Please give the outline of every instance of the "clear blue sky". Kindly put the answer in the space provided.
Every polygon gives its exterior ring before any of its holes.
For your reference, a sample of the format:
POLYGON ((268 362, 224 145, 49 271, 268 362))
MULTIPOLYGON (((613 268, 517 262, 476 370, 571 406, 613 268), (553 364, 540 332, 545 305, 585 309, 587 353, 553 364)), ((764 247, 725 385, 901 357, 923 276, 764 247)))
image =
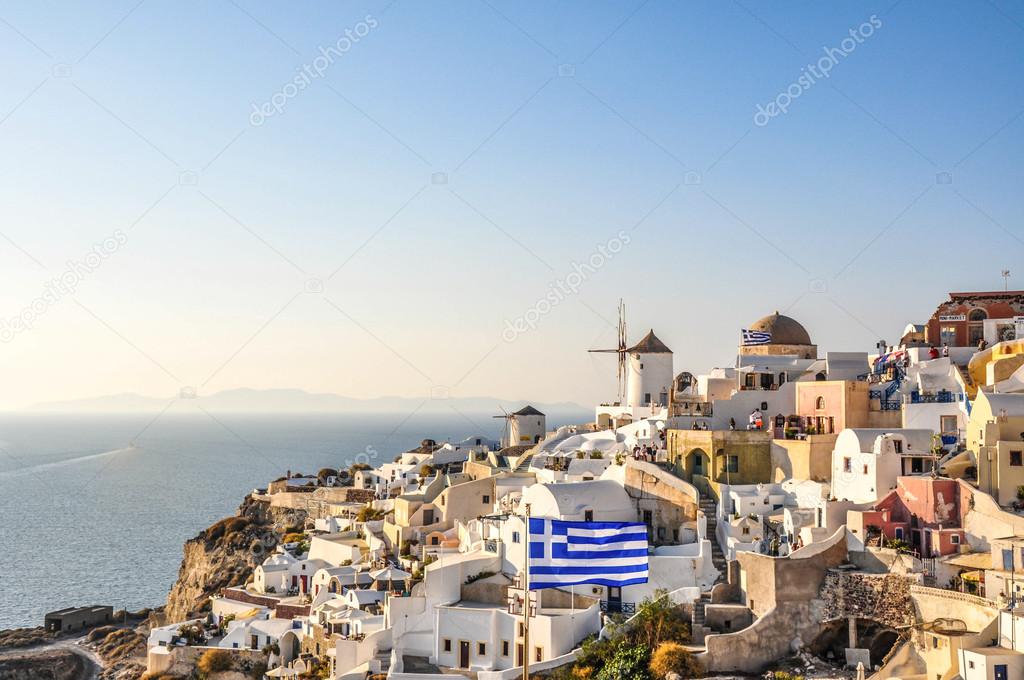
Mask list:
POLYGON ((823 350, 863 350, 928 316, 948 290, 1000 288, 1000 269, 1015 270, 1009 285, 1024 289, 1022 188, 1024 5, 1006 2, 763 3, 699 2, 256 2, 130 0, 126 2, 0 2, 0 268, 0 317, 9 321, 43 293, 44 285, 118 229, 126 236, 95 270, 77 276, 74 292, 46 302, 32 323, 0 344, 0 407, 125 391, 164 396, 188 384, 205 392, 234 387, 295 387, 360 396, 443 393, 591 402, 614 392, 613 362, 584 350, 614 342, 615 303, 625 297, 633 338, 652 325, 676 353, 676 370, 702 371, 731 361, 739 328, 778 308, 802 321, 823 350), (550 287, 622 230, 630 243, 513 342, 503 340, 504 324, 534 308, 550 287), (873 15, 882 24, 764 126, 753 115, 873 15), (250 123, 253 107, 268 101, 325 48, 373 23, 366 33, 259 127, 250 123))

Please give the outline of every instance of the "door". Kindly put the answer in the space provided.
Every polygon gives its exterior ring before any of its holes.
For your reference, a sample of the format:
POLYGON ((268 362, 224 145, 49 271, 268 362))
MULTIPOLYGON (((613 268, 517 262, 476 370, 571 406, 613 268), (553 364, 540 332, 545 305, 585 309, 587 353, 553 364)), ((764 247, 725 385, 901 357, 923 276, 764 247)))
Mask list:
POLYGON ((524 648, 522 643, 517 643, 516 648, 516 661, 515 666, 519 667, 523 666, 523 658, 524 648))
POLYGON ((470 643, 467 641, 459 641, 459 667, 461 668, 468 669, 470 664, 470 643))
POLYGON ((305 593, 308 592, 308 586, 307 575, 303 575, 300 577, 301 583, 301 592, 305 593))
POLYGON ((1005 664, 998 664, 994 666, 994 680, 1008 680, 1008 666, 1005 664))
POLYGON ((608 586, 608 613, 621 611, 621 587, 616 587, 608 586))

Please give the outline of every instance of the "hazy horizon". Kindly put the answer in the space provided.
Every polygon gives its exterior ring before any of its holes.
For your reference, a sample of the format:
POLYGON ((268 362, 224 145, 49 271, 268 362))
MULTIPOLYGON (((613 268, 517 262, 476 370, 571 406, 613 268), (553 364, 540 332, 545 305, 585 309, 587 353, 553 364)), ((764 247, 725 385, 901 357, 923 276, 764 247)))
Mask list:
POLYGON ((443 2, 377 1, 294 6, 255 1, 159 3, 107 0, 86 5, 24 3, 0 8, 0 151, 2 155, 0 258, 6 284, 0 292, 0 410, 122 393, 172 396, 189 387, 204 395, 237 388, 292 388, 361 398, 502 395, 586 405, 615 398, 615 358, 586 351, 614 345, 617 301, 624 298, 631 342, 652 327, 675 354, 676 372, 732 364, 739 330, 777 309, 801 321, 821 351, 868 351, 881 337, 895 342, 906 323, 925 321, 950 290, 1003 289, 1000 271, 1021 262, 1024 107, 1019 68, 1024 49, 1024 7, 1004 2, 939 6, 911 0, 848 4, 443 2), (998 256, 982 271, 963 257, 971 241, 998 256))

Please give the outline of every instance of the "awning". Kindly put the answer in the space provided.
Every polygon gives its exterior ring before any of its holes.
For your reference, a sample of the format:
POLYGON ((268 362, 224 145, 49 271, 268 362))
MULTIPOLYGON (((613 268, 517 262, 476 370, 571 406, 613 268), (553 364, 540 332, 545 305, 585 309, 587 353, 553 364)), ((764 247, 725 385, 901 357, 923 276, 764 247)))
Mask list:
POLYGON ((944 561, 946 564, 965 569, 985 571, 992 568, 992 558, 991 553, 985 552, 978 552, 958 555, 944 561))

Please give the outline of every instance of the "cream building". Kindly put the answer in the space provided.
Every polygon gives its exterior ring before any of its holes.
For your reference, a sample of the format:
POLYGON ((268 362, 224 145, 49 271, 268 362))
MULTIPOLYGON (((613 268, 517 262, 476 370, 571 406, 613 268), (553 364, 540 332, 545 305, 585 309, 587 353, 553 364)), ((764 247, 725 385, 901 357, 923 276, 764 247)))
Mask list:
POLYGON ((967 447, 975 455, 978 486, 983 491, 993 496, 1000 505, 1009 505, 1017 499, 1017 488, 1024 485, 1024 394, 994 394, 980 391, 973 404, 967 430, 967 447))

